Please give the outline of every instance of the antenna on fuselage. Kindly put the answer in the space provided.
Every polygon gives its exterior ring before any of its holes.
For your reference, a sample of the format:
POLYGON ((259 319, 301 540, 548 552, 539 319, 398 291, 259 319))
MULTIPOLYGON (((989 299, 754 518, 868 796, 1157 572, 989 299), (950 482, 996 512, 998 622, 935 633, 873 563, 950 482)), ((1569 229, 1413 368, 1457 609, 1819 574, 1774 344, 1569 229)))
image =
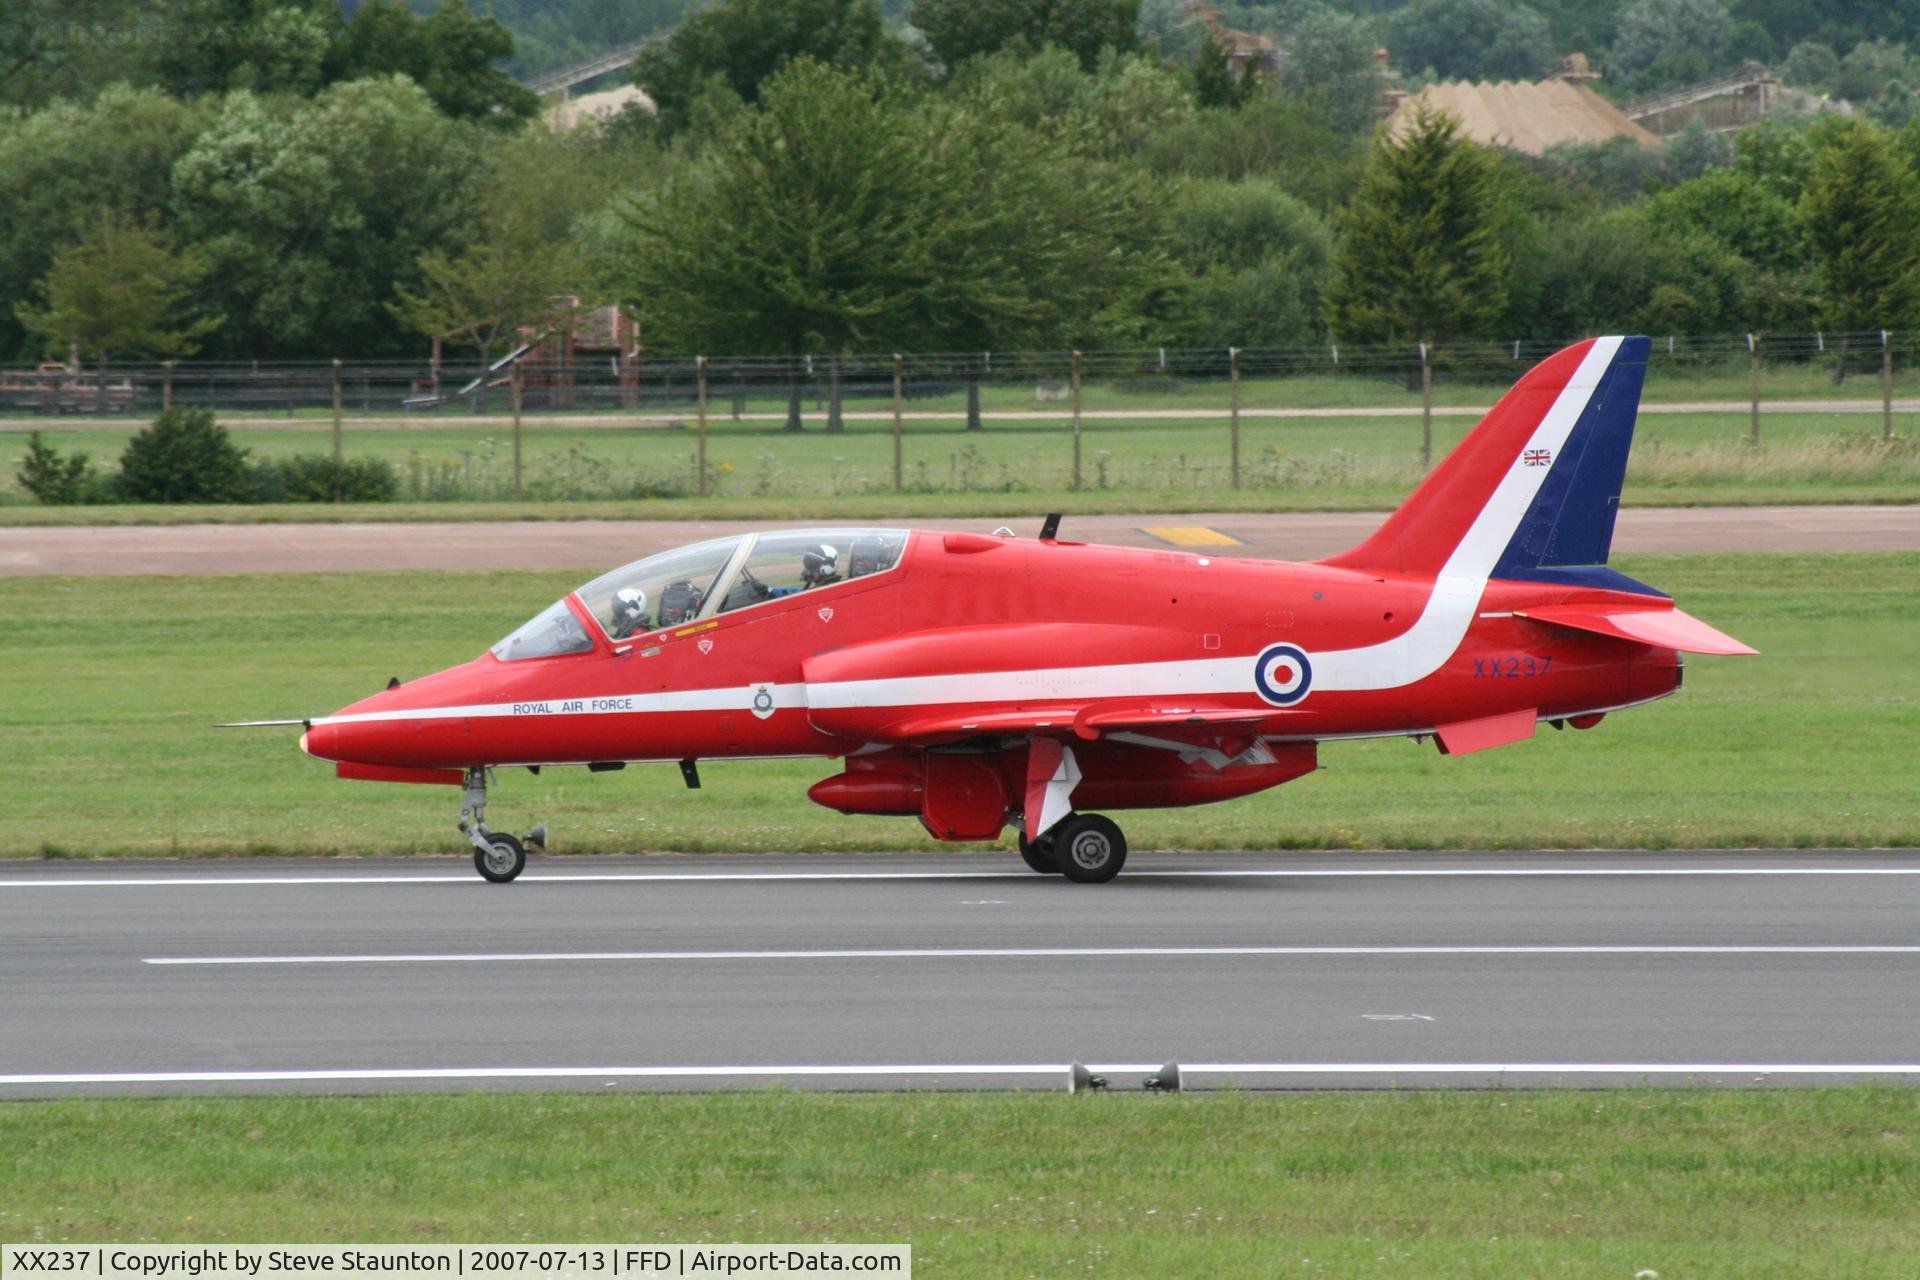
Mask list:
POLYGON ((1055 513, 1046 514, 1039 536, 1040 540, 1045 541, 1056 540, 1058 531, 1062 518, 1062 513, 1055 513))

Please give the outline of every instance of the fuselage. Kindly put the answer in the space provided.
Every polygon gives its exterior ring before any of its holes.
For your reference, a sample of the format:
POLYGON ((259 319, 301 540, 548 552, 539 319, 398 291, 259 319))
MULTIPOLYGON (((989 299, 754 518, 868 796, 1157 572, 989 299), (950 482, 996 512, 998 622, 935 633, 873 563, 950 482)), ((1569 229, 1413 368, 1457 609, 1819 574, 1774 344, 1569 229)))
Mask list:
POLYGON ((659 760, 855 755, 914 740, 914 724, 947 726, 949 741, 969 722, 990 738, 998 721, 1059 707, 1077 715, 1195 699, 1215 714, 1244 708, 1250 735, 1274 743, 1429 733, 1446 724, 1526 711, 1543 720, 1577 719, 1665 696, 1680 684, 1679 653, 1514 616, 1538 605, 1612 602, 1624 593, 1549 584, 1385 575, 1348 568, 959 533, 912 531, 890 568, 619 637, 575 594, 564 602, 588 643, 581 651, 506 661, 494 653, 375 695, 313 722, 303 744, 312 755, 358 764, 427 769, 659 760))

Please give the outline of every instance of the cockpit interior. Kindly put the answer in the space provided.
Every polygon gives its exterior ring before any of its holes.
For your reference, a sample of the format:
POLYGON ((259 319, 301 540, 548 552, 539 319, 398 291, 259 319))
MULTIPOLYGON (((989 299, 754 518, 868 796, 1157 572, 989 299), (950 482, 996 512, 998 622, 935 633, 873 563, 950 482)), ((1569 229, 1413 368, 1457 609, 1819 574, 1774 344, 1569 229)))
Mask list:
POLYGON ((744 534, 693 544, 636 561, 597 578, 554 604, 495 645, 491 651, 502 662, 589 652, 595 647, 588 618, 610 642, 622 644, 644 635, 889 571, 897 566, 909 535, 905 529, 831 528, 744 534))

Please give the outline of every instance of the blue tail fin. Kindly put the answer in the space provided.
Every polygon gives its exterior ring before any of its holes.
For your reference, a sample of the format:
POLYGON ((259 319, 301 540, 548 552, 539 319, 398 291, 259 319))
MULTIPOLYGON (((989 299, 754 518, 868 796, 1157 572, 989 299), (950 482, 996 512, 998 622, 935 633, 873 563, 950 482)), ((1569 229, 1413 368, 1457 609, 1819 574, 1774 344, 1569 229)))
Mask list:
POLYGON ((1618 352, 1559 452, 1490 575, 1498 579, 1552 583, 1658 595, 1665 594, 1606 567, 1651 343, 1648 337, 1638 336, 1622 339, 1618 352))

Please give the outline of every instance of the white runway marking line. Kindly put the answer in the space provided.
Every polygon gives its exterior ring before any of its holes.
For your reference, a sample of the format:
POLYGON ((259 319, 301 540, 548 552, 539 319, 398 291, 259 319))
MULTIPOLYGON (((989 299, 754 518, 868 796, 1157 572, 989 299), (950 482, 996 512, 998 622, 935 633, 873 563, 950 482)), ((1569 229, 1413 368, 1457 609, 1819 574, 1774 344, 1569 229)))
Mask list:
POLYGON ((142 963, 155 966, 227 966, 567 962, 650 962, 1045 958, 1085 958, 1580 955, 1920 955, 1920 945, 1837 944, 1833 945, 1602 945, 1548 944, 1544 945, 1410 945, 1053 947, 651 951, 365 954, 144 958, 142 963))
MULTIPOLYGON (((0 1087, 83 1085, 312 1083, 400 1081, 614 1079, 757 1079, 1065 1076, 1069 1063, 948 1064, 832 1064, 692 1066, 494 1067, 52 1073, 0 1075, 0 1087)), ((1499 1078, 1518 1075, 1663 1076, 1920 1076, 1920 1063, 1584 1063, 1524 1062, 1502 1063, 1312 1063, 1180 1063, 1183 1076, 1216 1075, 1230 1078, 1306 1076, 1468 1076, 1499 1078)), ((1107 1074, 1158 1071, 1163 1063, 1093 1063, 1084 1064, 1093 1072, 1107 1074)))
MULTIPOLYGON (((1334 868, 1221 870, 1142 870, 1125 873, 1126 882, 1170 878, 1356 878, 1734 876, 1920 876, 1920 866, 1906 867, 1829 867, 1560 868, 1488 867, 1448 868, 1334 868)), ((514 882, 519 886, 614 882, 691 883, 792 881, 1035 880, 1030 870, 997 871, 829 872, 653 872, 526 875, 514 882)), ((118 878, 0 879, 0 889, 157 887, 161 888, 463 884, 482 889, 486 883, 471 874, 392 876, 307 876, 205 877, 188 874, 170 877, 118 878)))

